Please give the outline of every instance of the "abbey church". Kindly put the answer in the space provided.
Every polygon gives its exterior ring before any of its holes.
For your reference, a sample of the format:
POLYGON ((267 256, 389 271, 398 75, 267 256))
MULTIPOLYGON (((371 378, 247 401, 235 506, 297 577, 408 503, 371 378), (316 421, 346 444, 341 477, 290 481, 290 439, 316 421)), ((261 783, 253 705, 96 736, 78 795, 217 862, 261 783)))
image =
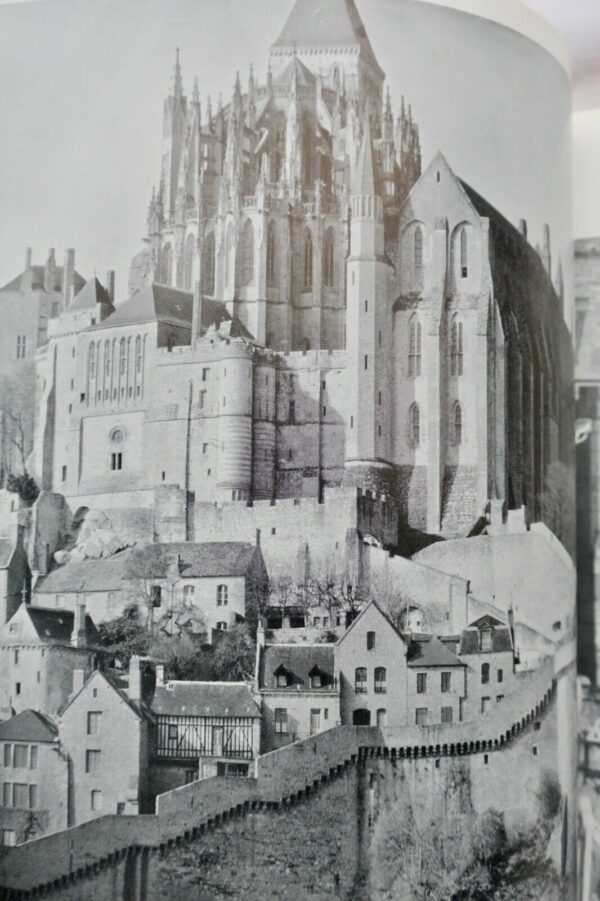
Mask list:
POLYGON ((495 499, 514 509, 526 505, 532 519, 545 517, 545 482, 550 464, 568 460, 572 439, 569 384, 560 361, 570 360, 570 338, 563 320, 561 284, 552 261, 548 229, 541 250, 528 244, 526 223, 516 228, 453 172, 440 151, 422 170, 419 130, 404 99, 397 115, 354 0, 298 0, 273 46, 261 81, 252 70, 245 84, 236 75, 228 104, 201 109, 198 86, 187 96, 178 52, 171 91, 165 102, 162 167, 150 203, 144 247, 131 263, 128 299, 114 303, 91 291, 81 300, 66 297, 61 314, 48 323, 48 343, 37 354, 36 476, 43 488, 64 495, 71 509, 147 510, 156 535, 157 499, 170 498, 183 522, 177 541, 193 538, 192 521, 199 508, 228 505, 243 509, 264 501, 312 499, 317 505, 350 488, 385 497, 400 523, 431 534, 469 535, 495 499))

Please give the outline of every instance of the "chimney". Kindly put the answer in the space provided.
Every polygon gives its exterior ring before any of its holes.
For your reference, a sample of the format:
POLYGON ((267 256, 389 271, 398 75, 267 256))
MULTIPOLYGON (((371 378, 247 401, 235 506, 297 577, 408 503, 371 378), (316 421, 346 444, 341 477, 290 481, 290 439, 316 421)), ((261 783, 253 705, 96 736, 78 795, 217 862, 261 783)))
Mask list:
POLYGON ((80 691, 83 687, 85 679, 85 673, 83 669, 74 669, 72 673, 73 682, 72 695, 74 695, 80 691))
POLYGON ((106 276, 106 290, 109 296, 111 301, 114 306, 115 296, 115 270, 108 270, 106 276))
POLYGON ((21 292, 31 292, 33 285, 32 254, 32 248, 28 247, 26 250, 25 259, 25 268, 21 278, 21 292))
POLYGON ((550 228, 548 224, 543 224, 543 232, 541 256, 542 262, 546 271, 550 278, 552 278, 551 261, 550 228))
POLYGON ((63 301, 64 309, 68 307, 73 297, 75 264, 75 250, 71 248, 66 250, 64 259, 63 274, 63 301))
POLYGON ((74 613, 74 625, 70 643, 77 647, 85 647, 86 643, 86 608, 85 603, 77 600, 74 613))
POLYGON ((164 679, 165 669, 164 664, 156 664, 156 687, 164 687, 164 679))
POLYGON ((139 655, 134 655, 130 658, 129 671, 129 676, 128 695, 130 700, 138 702, 142 700, 141 669, 141 659, 139 655))
POLYGON ((50 248, 45 266, 44 279, 44 291, 47 293, 53 293, 55 289, 55 283, 56 267, 55 252, 54 248, 50 248))
POLYGON ((202 312, 203 300, 202 281, 200 280, 194 284, 193 305, 192 325, 191 346, 193 349, 197 341, 201 334, 202 324, 202 312))
POLYGON ((522 217, 519 221, 519 225, 518 229, 522 236, 526 239, 528 234, 527 220, 522 217))
POLYGON ((256 529, 256 544, 259 548, 261 544, 261 531, 260 529, 256 529))

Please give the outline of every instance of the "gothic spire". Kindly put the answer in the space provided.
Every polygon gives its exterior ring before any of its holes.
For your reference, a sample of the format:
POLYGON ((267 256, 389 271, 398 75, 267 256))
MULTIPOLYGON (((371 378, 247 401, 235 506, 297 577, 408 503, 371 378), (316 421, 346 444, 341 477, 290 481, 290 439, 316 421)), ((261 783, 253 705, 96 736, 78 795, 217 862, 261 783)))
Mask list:
POLYGON ((180 61, 180 50, 178 46, 176 49, 176 56, 173 91, 173 96, 180 99, 183 95, 183 88, 182 73, 180 61))
POLYGON ((365 121, 364 132, 354 175, 352 192, 355 196, 362 195, 376 196, 378 193, 376 189, 376 176, 374 163, 370 116, 366 114, 365 121))

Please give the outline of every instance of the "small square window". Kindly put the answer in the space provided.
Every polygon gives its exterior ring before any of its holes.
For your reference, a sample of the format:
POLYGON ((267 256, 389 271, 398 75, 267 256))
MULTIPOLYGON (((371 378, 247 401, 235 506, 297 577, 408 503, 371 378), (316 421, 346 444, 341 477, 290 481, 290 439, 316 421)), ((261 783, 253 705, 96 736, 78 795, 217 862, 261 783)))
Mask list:
POLYGON ((177 725, 171 724, 168 727, 168 736, 167 734, 168 741, 177 741, 178 737, 178 729, 177 725))
POLYGON ((91 793, 91 809, 94 811, 102 811, 102 792, 99 790, 93 790, 91 793))

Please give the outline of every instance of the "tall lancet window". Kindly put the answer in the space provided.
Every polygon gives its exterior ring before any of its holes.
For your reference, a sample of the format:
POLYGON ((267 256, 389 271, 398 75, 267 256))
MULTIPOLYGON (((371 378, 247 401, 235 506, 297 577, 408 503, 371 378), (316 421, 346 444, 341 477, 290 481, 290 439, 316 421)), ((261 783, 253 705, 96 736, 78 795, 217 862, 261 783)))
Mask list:
POLYGON ((423 263, 423 233, 421 227, 417 226, 414 233, 414 261, 415 269, 418 273, 422 269, 423 263))
POLYGON ((415 315, 410 321, 409 330, 409 377, 415 377, 421 375, 422 369, 422 335, 421 324, 415 315))
POLYGON ((88 356, 88 372, 89 380, 92 381, 96 378, 96 350, 95 343, 93 342, 89 345, 88 356))
POLYGON ((333 288, 335 284, 335 236, 333 228, 329 227, 325 232, 323 252, 323 282, 325 287, 329 288, 333 288))
POLYGON ((304 185, 310 185, 314 179, 313 172, 313 167, 315 154, 313 148, 315 127, 309 113, 305 112, 302 123, 303 127, 302 132, 302 176, 304 185))
POLYGON ((205 238, 203 253, 203 293, 212 297, 215 292, 215 254, 216 252, 214 231, 205 238))
POLYGON ((276 226, 274 221, 270 221, 268 226, 267 233, 267 287, 275 287, 277 282, 277 249, 276 226))
POLYGON ((158 280, 160 284, 171 285, 172 259, 173 256, 171 244, 167 243, 162 249, 160 253, 160 263, 158 275, 158 280))
POLYGON ((468 241, 466 228, 462 227, 460 234, 460 254, 461 278, 468 278, 468 241))
POLYGON ((451 330, 451 374, 455 376, 459 376, 463 374, 463 324, 455 316, 452 321, 451 330))
POLYGON ((186 240, 184 251, 184 267, 183 286, 185 291, 191 291, 192 287, 193 269, 193 265, 196 241, 194 234, 190 234, 186 240))
POLYGON ((242 229, 239 247, 239 274, 240 286, 246 286, 252 283, 254 279, 254 229, 251 221, 247 220, 242 229))
POLYGON ((127 348, 126 344, 126 340, 123 336, 120 341, 119 356, 119 372, 120 376, 124 376, 126 372, 127 348))
POLYGON ((135 367, 138 374, 142 372, 142 347, 141 336, 138 335, 136 338, 135 347, 135 361, 136 359, 135 367))
POLYGON ((454 439, 454 443, 457 447, 462 444, 463 434, 463 423, 462 408, 458 401, 454 406, 453 421, 454 439))
POLYGON ((310 232, 307 228, 304 233, 303 250, 303 290, 312 290, 313 284, 313 246, 312 237, 310 232))
POLYGON ((420 410, 417 403, 413 403, 410 408, 410 436, 413 447, 418 447, 421 442, 421 423, 420 410))

